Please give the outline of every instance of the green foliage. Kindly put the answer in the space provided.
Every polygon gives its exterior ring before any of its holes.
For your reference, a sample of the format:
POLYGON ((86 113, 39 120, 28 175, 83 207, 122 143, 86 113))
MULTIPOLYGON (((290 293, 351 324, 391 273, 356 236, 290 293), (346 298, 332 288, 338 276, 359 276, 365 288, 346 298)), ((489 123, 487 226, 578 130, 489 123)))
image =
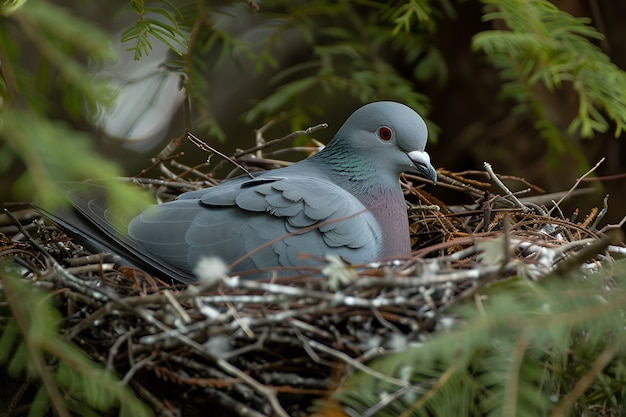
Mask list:
MULTIPOLYGON (((312 60, 284 70, 275 77, 275 82, 281 82, 276 91, 260 101, 246 114, 245 119, 249 123, 259 118, 269 118, 288 107, 291 111, 292 128, 300 128, 311 121, 303 114, 322 114, 322 108, 311 105, 320 94, 331 99, 345 94, 362 103, 384 99, 402 101, 424 115, 428 114, 430 107, 428 98, 418 92, 413 81, 402 74, 402 68, 390 63, 393 58, 399 58, 407 68, 421 80, 438 79, 440 83, 445 82, 446 66, 439 51, 431 42, 432 32, 436 29, 435 18, 454 13, 449 2, 418 1, 382 3, 365 1, 359 2, 314 2, 288 7, 281 17, 292 26, 301 30, 313 49, 312 60)), ((432 138, 436 140, 438 128, 429 123, 432 138)))
POLYGON ((147 204, 147 199, 141 199, 142 195, 135 189, 128 187, 120 187, 116 180, 120 173, 116 165, 98 156, 92 150, 90 141, 85 135, 70 129, 62 122, 53 122, 31 112, 8 109, 4 115, 5 119, 0 128, 0 136, 11 149, 20 156, 27 168, 12 186, 15 195, 19 197, 21 193, 28 193, 20 196, 26 200, 33 192, 39 205, 46 207, 55 207, 65 203, 65 194, 59 184, 79 178, 102 178, 110 188, 110 198, 115 204, 115 209, 122 213, 134 211, 138 204, 147 204))
MULTIPOLYGON (((186 91, 194 101, 195 124, 212 135, 225 140, 223 131, 215 122, 208 99, 211 95, 211 88, 206 79, 206 74, 223 64, 227 56, 229 64, 250 68, 253 73, 260 73, 265 67, 276 68, 278 63, 273 54, 274 49, 281 47, 285 33, 294 28, 308 41, 306 47, 313 51, 310 60, 282 69, 271 81, 276 91, 258 101, 245 115, 245 121, 250 124, 263 123, 288 109, 292 130, 307 127, 315 115, 322 114, 324 109, 319 100, 347 95, 359 102, 387 99, 404 102, 426 116, 429 111, 429 99, 419 92, 411 79, 402 73, 407 71, 421 81, 427 82, 434 79, 442 86, 446 80, 447 68, 441 53, 430 41, 438 18, 455 14, 450 2, 419 0, 408 2, 398 1, 387 4, 369 1, 349 2, 322 1, 304 2, 277 1, 264 6, 264 12, 271 17, 271 34, 254 39, 243 40, 219 22, 218 17, 229 13, 241 16, 249 12, 245 4, 217 8, 201 2, 192 7, 184 7, 167 15, 182 19, 182 26, 195 28, 190 36, 188 50, 181 60, 169 62, 170 69, 186 74, 186 91), (391 58, 402 61, 402 67, 391 64, 391 58)), ((136 40, 136 58, 149 49, 145 41, 148 33, 141 19, 124 33, 123 40, 136 40)), ((162 30, 173 34, 178 31, 178 25, 165 19, 162 30)), ((141 16, 144 11, 142 4, 132 2, 134 12, 141 16)), ((436 140, 438 128, 429 122, 432 139, 436 140)))
POLYGON ((436 27, 435 19, 442 17, 442 13, 449 16, 454 16, 455 12, 451 3, 447 0, 437 2, 437 8, 433 7, 431 0, 410 0, 406 2, 400 2, 385 8, 385 18, 392 22, 396 25, 391 35, 396 36, 403 32, 411 32, 415 26, 422 26, 429 31, 434 31, 436 27))
MULTIPOLYGON (((0 21, 1 34, 0 43, 4 81, 11 99, 18 103, 24 99, 29 106, 40 111, 47 111, 59 104, 43 101, 41 95, 52 88, 49 73, 51 66, 60 72, 58 81, 79 90, 89 108, 94 107, 96 102, 110 102, 112 95, 106 84, 93 80, 85 70, 83 63, 75 56, 79 54, 88 54, 91 60, 109 60, 114 57, 112 48, 105 34, 95 29, 89 24, 73 16, 62 8, 37 0, 30 0, 14 10, 0 21), (42 72, 33 74, 21 66, 32 57, 32 49, 21 50, 16 41, 10 34, 13 29, 23 35, 41 55, 40 68, 42 72)), ((80 107, 70 109, 72 114, 80 114, 80 107)))
POLYGON ((474 49, 483 51, 491 62, 498 68, 505 83, 502 88, 502 95, 519 103, 518 111, 531 112, 542 135, 548 142, 552 157, 566 149, 577 155, 582 164, 584 159, 580 151, 573 147, 568 136, 576 134, 586 138, 592 137, 595 132, 605 132, 609 127, 609 120, 615 124, 615 136, 619 136, 626 126, 626 103, 623 93, 626 89, 626 76, 593 41, 604 37, 591 26, 589 18, 576 18, 560 10, 547 0, 524 1, 520 0, 484 0, 487 6, 484 20, 504 23, 509 30, 491 30, 478 33, 473 40, 474 49), (565 132, 550 118, 537 86, 542 86, 551 93, 566 86, 575 92, 578 103, 578 111, 565 132))
POLYGON ((128 50, 134 51, 134 59, 139 60, 145 55, 149 54, 152 47, 150 36, 154 37, 159 41, 166 45, 174 52, 179 55, 183 55, 187 49, 188 43, 188 30, 180 25, 178 21, 182 20, 182 16, 177 7, 167 0, 161 0, 158 7, 146 7, 144 0, 130 0, 131 7, 127 10, 137 15, 138 18, 135 24, 124 31, 121 36, 121 42, 135 42, 128 50))
POLYGON ((468 304, 455 310, 456 329, 436 336, 420 345, 374 361, 372 368, 384 374, 402 379, 411 385, 400 387, 363 373, 356 373, 338 395, 339 399, 363 416, 378 406, 377 416, 416 416, 439 415, 472 416, 492 415, 509 416, 570 415, 575 411, 579 413, 591 406, 623 411, 621 393, 626 382, 624 317, 623 308, 626 297, 626 260, 568 277, 547 277, 539 284, 523 278, 514 278, 497 284, 483 293, 481 308, 468 304), (398 394, 398 399, 385 404, 385 398, 398 394))
POLYGON ((58 325, 63 319, 52 304, 52 299, 47 292, 37 291, 32 285, 11 274, 7 262, 2 262, 0 266, 0 279, 3 285, 5 299, 2 303, 7 303, 11 314, 5 318, 5 327, 0 338, 0 364, 5 364, 11 378, 15 379, 20 378, 27 374, 30 379, 40 381, 41 385, 35 395, 29 415, 35 416, 44 414, 49 408, 53 409, 55 415, 70 416, 69 409, 76 415, 100 415, 104 412, 116 408, 121 416, 150 416, 150 412, 115 376, 103 369, 101 365, 93 363, 81 350, 66 340, 59 334, 58 325))
POLYGON ((5 93, 1 102, 0 142, 2 146, 3 159, 0 163, 0 172, 14 168, 12 163, 17 157, 27 168, 14 183, 7 186, 15 197, 27 200, 33 198, 40 205, 49 208, 65 203, 59 182, 90 178, 103 179, 111 190, 111 206, 118 214, 148 203, 147 198, 130 187, 116 182, 115 178, 121 175, 120 169, 108 160, 94 153, 88 136, 72 127, 66 122, 54 120, 54 115, 59 115, 62 108, 69 119, 78 119, 83 113, 85 108, 94 109, 97 104, 107 105, 113 101, 112 91, 104 79, 94 79, 79 56, 84 54, 92 61, 113 59, 113 52, 107 35, 83 20, 73 16, 64 9, 39 0, 31 0, 13 8, 0 21, 0 59, 2 63, 2 89, 5 93), (40 63, 36 72, 25 70, 26 64, 34 58, 40 63), (26 44, 31 43, 34 49, 22 48, 16 43, 19 38, 26 44), (61 95, 62 107, 55 100, 57 94, 61 95))

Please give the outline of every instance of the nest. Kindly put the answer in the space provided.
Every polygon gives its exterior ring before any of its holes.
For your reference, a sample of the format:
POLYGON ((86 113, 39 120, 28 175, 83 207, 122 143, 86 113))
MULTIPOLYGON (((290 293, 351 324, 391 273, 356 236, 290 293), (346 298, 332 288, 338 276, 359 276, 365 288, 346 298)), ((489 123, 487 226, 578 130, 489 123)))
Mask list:
MULTIPOLYGON (((199 410, 208 405, 216 415, 308 415, 316 400, 330 397, 353 372, 372 372, 367 361, 428 338, 440 329, 454 325, 453 305, 472 298, 486 284, 515 275, 537 280, 551 273, 562 273, 586 260, 588 266, 608 255, 606 251, 623 252, 624 247, 610 246, 606 233, 596 227, 606 208, 592 211, 582 222, 563 216, 557 207, 549 212, 540 205, 516 197, 487 164, 485 172, 453 173, 439 169, 439 183, 464 195, 470 203, 450 208, 422 189, 421 179, 407 174, 402 179, 410 215, 413 250, 412 256, 386 263, 351 265, 330 256, 325 267, 304 276, 249 281, 223 273, 217 265, 214 278, 187 286, 169 282, 166 277, 151 276, 142 271, 108 264, 104 254, 89 254, 34 210, 9 211, 10 222, 0 229, 0 255, 18 262, 24 280, 53 296, 64 318, 61 328, 63 337, 81 347, 87 354, 121 376, 153 410, 166 415, 179 415, 181 409, 199 410)), ((150 169, 160 169, 165 180, 140 177, 131 179, 155 190, 162 201, 181 192, 217 184, 213 171, 205 171, 208 164, 196 167, 183 166, 168 147, 150 169)), ((272 168, 285 164, 266 152, 261 129, 257 146, 228 159, 244 169, 272 168)), ((535 190, 519 177, 507 180, 535 190)), ((202 149, 214 151, 196 138, 190 137, 202 149)), ((561 198, 575 194, 574 187, 561 198)), ((314 150, 320 145, 315 143, 305 149, 314 150)), ((223 160, 213 169, 224 169, 223 160)))

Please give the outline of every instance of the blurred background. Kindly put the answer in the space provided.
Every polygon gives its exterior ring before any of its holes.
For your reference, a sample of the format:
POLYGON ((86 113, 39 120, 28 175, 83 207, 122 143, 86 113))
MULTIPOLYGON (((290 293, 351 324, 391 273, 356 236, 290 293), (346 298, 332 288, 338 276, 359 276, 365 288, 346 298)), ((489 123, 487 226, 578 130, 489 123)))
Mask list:
MULTIPOLYGON (((503 1, 420 0, 379 2, 363 1, 240 1, 109 2, 31 0, 2 2, 0 22, 1 97, 0 156, 0 201, 20 200, 56 204, 59 181, 138 174, 167 143, 187 130, 226 153, 255 146, 255 130, 272 120, 277 121, 264 135, 267 140, 326 121, 330 127, 311 136, 326 144, 348 115, 365 102, 390 99, 410 105, 427 119, 432 138, 427 148, 435 166, 453 171, 482 170, 483 161, 490 162, 497 173, 522 177, 550 192, 564 191, 603 157, 607 159, 593 174, 606 179, 581 185, 596 191, 563 207, 567 217, 576 206, 585 214, 591 207, 601 207, 605 194, 610 194, 608 213, 603 223, 617 223, 625 214, 626 157, 621 130, 626 126, 626 26, 626 3, 617 0, 503 1)), ((188 165, 200 164, 208 157, 188 142, 181 145, 188 165)), ((464 203, 464 197, 430 185, 428 190, 447 204, 464 203)))

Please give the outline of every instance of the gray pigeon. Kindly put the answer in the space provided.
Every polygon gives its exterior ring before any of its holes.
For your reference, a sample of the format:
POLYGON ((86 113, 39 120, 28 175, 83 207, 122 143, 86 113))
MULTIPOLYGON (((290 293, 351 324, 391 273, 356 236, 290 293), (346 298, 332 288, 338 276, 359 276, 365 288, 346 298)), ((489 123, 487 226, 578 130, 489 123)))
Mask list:
POLYGON ((130 245, 139 244, 144 259, 154 259, 191 278, 197 262, 207 256, 219 256, 237 273, 258 277, 270 268, 282 267, 282 274, 301 272, 309 267, 320 266, 324 256, 330 254, 338 255, 353 263, 362 263, 410 254, 410 243, 406 205, 399 181, 401 172, 413 172, 435 183, 436 173, 425 150, 428 129, 421 117, 407 106, 393 102, 378 102, 365 105, 351 115, 324 149, 312 157, 287 167, 260 173, 253 178, 243 176, 224 182, 218 186, 182 194, 176 200, 148 208, 128 224, 130 245))

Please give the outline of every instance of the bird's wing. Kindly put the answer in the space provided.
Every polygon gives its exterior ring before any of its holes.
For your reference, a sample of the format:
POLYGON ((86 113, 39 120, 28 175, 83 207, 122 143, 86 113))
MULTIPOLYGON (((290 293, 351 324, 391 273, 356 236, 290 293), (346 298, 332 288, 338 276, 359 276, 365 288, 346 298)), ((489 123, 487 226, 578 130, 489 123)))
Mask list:
POLYGON ((319 258, 331 253, 340 255, 355 263, 377 260, 381 248, 379 224, 358 199, 340 187, 327 181, 300 176, 284 177, 263 177, 255 179, 222 184, 218 187, 206 189, 204 193, 193 192, 192 198, 183 194, 180 199, 152 207, 130 222, 129 228, 130 236, 154 255, 180 268, 191 270, 202 256, 213 255, 221 257, 228 263, 238 262, 233 268, 238 271, 280 266, 288 267, 319 263, 319 258), (300 254, 308 254, 317 259, 302 260, 300 254))
POLYGON ((134 266, 162 277, 168 276, 181 282, 189 283, 195 281, 194 277, 186 271, 175 268, 146 252, 144 248, 128 237, 126 230, 122 230, 117 226, 125 223, 117 219, 112 219, 106 203, 106 189, 98 184, 86 182, 75 182, 62 184, 67 190, 67 197, 74 208, 58 209, 53 213, 38 209, 62 228, 78 242, 95 253, 104 252, 112 254, 111 260, 122 266, 134 266))

